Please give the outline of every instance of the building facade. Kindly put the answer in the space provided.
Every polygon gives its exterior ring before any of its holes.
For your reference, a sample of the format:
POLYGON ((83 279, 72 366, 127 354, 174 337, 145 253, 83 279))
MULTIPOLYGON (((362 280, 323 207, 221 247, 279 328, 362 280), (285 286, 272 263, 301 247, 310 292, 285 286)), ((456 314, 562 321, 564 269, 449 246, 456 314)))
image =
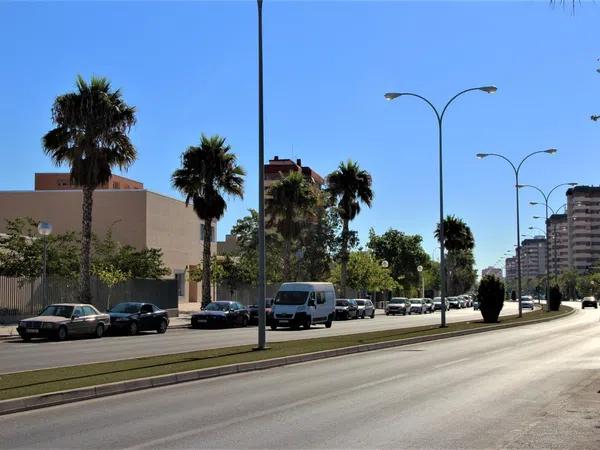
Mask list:
POLYGON ((507 282, 512 282, 516 281, 517 277, 517 258, 515 255, 514 257, 510 257, 505 259, 505 274, 507 282))
POLYGON ((325 182, 324 178, 308 166, 302 166, 301 158, 294 161, 290 159, 280 159, 277 155, 264 166, 265 177, 264 181, 265 197, 268 197, 268 193, 270 188, 274 183, 292 172, 302 173, 309 184, 320 188, 325 182))
POLYGON ((536 278, 541 276, 545 276, 546 270, 546 239, 542 236, 536 236, 532 239, 526 239, 521 242, 521 275, 523 280, 536 278))
POLYGON ((567 191, 567 196, 569 267, 574 269, 581 274, 591 271, 600 261, 600 187, 588 186, 575 186, 567 191))
POLYGON ((493 276, 499 279, 502 279, 503 277, 502 269, 490 266, 489 267, 482 269, 482 278, 489 275, 493 276))
MULTIPOLYGON (((202 262, 203 236, 201 230, 203 223, 197 216, 191 207, 186 207, 182 201, 143 189, 118 187, 94 192, 92 232, 98 236, 104 236, 108 230, 112 231, 113 238, 123 245, 130 245, 139 250, 146 248, 158 248, 162 250, 164 263, 172 272, 171 277, 178 279, 178 290, 181 301, 198 301, 200 297, 200 284, 188 280, 189 270, 202 262)), ((41 183, 42 189, 33 191, 0 191, 0 233, 5 232, 6 220, 21 217, 30 217, 37 221, 45 221, 52 224, 54 233, 81 232, 82 200, 82 191, 70 188, 65 190, 45 189, 41 183)), ((213 237, 212 252, 216 255, 216 243, 213 237)))
POLYGON ((546 234, 548 237, 548 248, 549 252, 548 256, 550 265, 550 272, 554 277, 569 269, 569 243, 568 220, 567 214, 553 214, 548 219, 546 226, 546 234))

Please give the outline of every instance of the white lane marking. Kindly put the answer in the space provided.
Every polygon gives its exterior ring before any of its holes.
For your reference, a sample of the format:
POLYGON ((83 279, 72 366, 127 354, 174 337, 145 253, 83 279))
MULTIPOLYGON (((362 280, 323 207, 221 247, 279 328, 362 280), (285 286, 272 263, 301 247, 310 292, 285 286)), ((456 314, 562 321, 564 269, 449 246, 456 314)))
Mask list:
POLYGON ((470 358, 464 358, 460 359, 452 361, 442 364, 434 366, 434 369, 436 369, 449 366, 452 365, 465 361, 472 359, 470 358))

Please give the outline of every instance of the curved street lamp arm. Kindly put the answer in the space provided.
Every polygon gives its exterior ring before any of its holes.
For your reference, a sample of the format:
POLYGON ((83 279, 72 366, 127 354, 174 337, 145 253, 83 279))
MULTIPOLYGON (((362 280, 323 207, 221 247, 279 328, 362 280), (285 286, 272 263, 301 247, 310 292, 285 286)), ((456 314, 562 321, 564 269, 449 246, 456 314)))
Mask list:
POLYGON ((548 206, 548 199, 545 193, 539 188, 533 185, 523 184, 525 185, 520 185, 520 187, 527 187, 532 188, 536 190, 541 194, 545 201, 544 206, 548 206))
POLYGON ((547 153, 547 151, 545 150, 541 150, 539 151, 533 152, 524 157, 517 167, 517 172, 519 171, 523 163, 532 156, 536 154, 543 153, 547 153))
POLYGON ((399 95, 404 96, 412 96, 420 99, 426 103, 431 107, 435 114, 438 120, 438 122, 441 122, 442 117, 439 113, 436 107, 426 98, 418 94, 408 92, 404 92, 399 95))
POLYGON ((453 103, 455 99, 464 94, 471 91, 481 90, 480 86, 475 88, 472 88, 466 89, 458 93, 454 96, 448 101, 443 109, 441 114, 439 116, 440 121, 442 120, 448 107, 449 107, 451 103, 453 103))
POLYGON ((490 156, 495 156, 503 159, 508 162, 513 169, 516 176, 518 173, 518 171, 513 162, 504 156, 500 154, 494 153, 488 153, 485 155, 490 156))
POLYGON ((547 196, 549 198, 552 193, 558 188, 564 186, 571 186, 574 184, 572 183, 561 183, 550 190, 547 196))

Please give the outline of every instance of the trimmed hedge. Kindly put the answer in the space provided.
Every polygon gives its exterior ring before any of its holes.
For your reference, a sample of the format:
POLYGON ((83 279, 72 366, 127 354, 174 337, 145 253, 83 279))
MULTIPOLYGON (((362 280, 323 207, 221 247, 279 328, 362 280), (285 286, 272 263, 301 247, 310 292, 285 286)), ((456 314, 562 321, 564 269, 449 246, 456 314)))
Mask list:
POLYGON ((495 276, 488 275, 488 276, 483 277, 479 285, 477 297, 480 305, 480 310, 485 323, 497 323, 501 310, 502 310, 505 296, 505 288, 503 282, 495 276))

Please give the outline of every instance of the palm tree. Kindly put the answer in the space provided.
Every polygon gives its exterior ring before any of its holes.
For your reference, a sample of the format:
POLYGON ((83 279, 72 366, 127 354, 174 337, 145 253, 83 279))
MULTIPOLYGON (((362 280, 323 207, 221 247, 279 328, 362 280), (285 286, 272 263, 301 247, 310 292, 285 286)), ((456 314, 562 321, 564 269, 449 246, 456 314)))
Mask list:
POLYGON ((115 167, 125 171, 137 158, 136 150, 128 136, 129 131, 136 121, 135 108, 125 103, 119 89, 112 90, 110 82, 105 78, 93 76, 88 84, 82 77, 78 76, 76 82, 77 90, 57 97, 52 108, 52 120, 56 126, 43 137, 43 149, 56 165, 66 164, 70 166, 71 181, 82 188, 82 233, 80 267, 80 302, 91 302, 90 279, 90 263, 93 193, 96 188, 108 182, 115 167))
POLYGON ((292 271, 292 244, 300 237, 303 227, 312 214, 310 209, 315 203, 315 194, 300 172, 293 172, 274 183, 269 190, 269 195, 266 199, 266 209, 268 217, 268 226, 276 229, 283 239, 283 281, 291 281, 292 271))
POLYGON ((361 202, 370 208, 372 203, 374 195, 372 189, 372 176, 366 171, 361 169, 358 163, 350 160, 345 163, 340 163, 337 170, 328 175, 327 179, 328 185, 328 189, 333 204, 337 203, 336 208, 339 216, 343 223, 341 250, 341 293, 346 296, 347 271, 349 256, 349 242, 350 236, 349 223, 360 213, 361 207, 361 202))
MULTIPOLYGON (((455 251, 472 250, 474 247, 474 238, 469 226, 461 219, 449 214, 444 221, 444 248, 449 251, 455 251)), ((438 224, 435 231, 435 237, 439 242, 439 233, 440 229, 438 224)))
POLYGON ((225 143, 226 138, 216 135, 209 137, 202 134, 200 146, 191 146, 181 155, 181 167, 172 173, 172 186, 186 197, 185 201, 187 206, 191 203, 196 214, 204 223, 203 249, 202 304, 204 306, 211 302, 210 284, 211 280, 211 248, 213 221, 222 218, 227 206, 223 194, 235 197, 243 198, 243 187, 245 170, 237 164, 237 158, 235 154, 230 152, 231 147, 225 143))

